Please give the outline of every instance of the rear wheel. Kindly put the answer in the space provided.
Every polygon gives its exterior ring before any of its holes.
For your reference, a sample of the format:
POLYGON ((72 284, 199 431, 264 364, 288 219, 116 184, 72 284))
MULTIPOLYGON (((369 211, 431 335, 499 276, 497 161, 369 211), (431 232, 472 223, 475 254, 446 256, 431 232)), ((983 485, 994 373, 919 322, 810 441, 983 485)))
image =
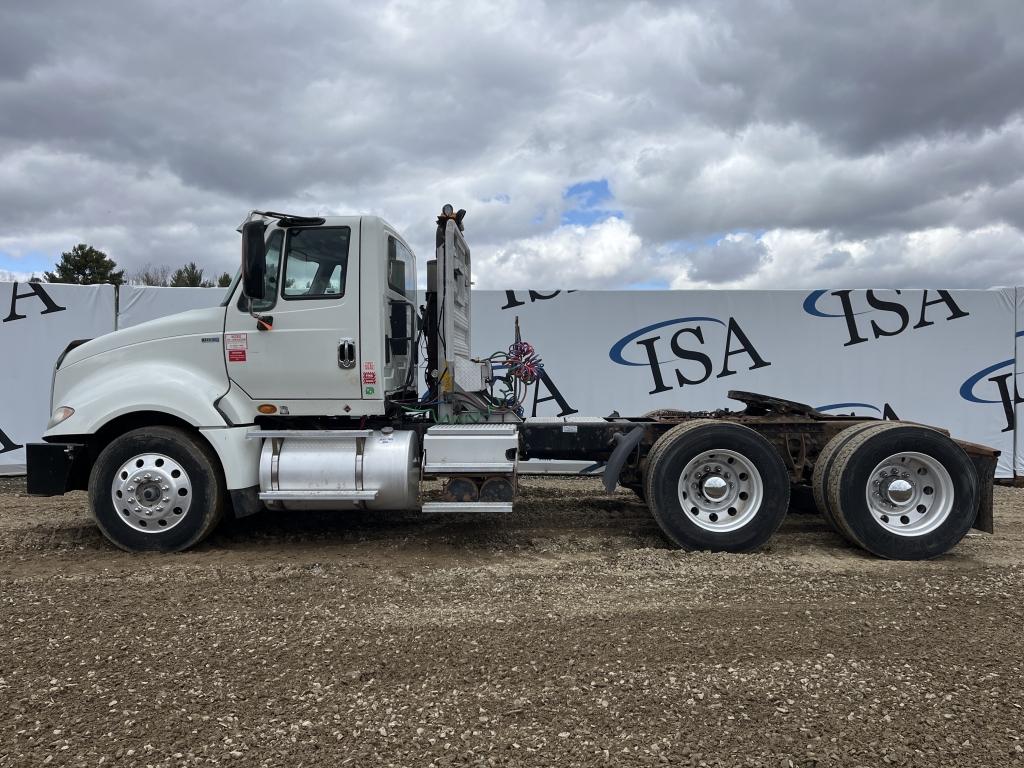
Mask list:
POLYGON ((841 520, 837 518, 829 504, 827 491, 829 478, 835 459, 841 448, 857 435, 867 429, 878 426, 878 422, 865 422, 848 427, 835 435, 825 446, 816 460, 812 477, 812 489, 816 508, 822 516, 835 531, 853 544, 863 546, 854 538, 853 533, 844 526, 841 520))
POLYGON ((763 545, 777 529, 786 514, 790 491, 788 475, 782 458, 770 443, 755 431, 741 425, 710 420, 696 420, 672 428, 659 439, 650 452, 645 477, 645 494, 652 513, 662 529, 673 542, 684 548, 737 552, 747 551, 763 545))
POLYGON ((979 484, 975 467, 964 451, 946 435, 925 427, 895 423, 874 426, 857 434, 837 452, 827 483, 828 503, 837 520, 863 548, 879 556, 892 559, 924 559, 944 554, 959 542, 969 530, 977 514, 979 484))
POLYGON ((99 455, 90 475, 89 492, 92 514, 103 534, 118 547, 130 551, 181 551, 197 544, 211 532, 223 514, 226 492, 215 454, 201 439, 183 430, 169 427, 147 427, 128 432, 112 441, 99 455))

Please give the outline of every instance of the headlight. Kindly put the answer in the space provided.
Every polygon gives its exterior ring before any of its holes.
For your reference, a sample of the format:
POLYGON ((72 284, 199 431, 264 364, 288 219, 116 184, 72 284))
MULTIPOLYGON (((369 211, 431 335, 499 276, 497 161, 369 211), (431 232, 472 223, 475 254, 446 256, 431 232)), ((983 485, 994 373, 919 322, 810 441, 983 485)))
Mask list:
POLYGON ((75 412, 73 408, 66 406, 59 406, 54 410, 46 428, 49 429, 61 423, 72 416, 75 412))

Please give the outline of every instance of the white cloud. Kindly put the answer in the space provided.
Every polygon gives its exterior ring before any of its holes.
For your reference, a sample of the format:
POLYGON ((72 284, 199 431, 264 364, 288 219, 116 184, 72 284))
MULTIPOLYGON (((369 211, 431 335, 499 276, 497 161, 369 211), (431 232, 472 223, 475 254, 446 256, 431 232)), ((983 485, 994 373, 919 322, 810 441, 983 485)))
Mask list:
POLYGON ((432 253, 433 218, 446 201, 469 210, 466 235, 477 256, 478 285, 492 287, 614 287, 626 284, 789 286, 840 284, 888 286, 918 281, 950 285, 1024 282, 1021 244, 1024 221, 1024 17, 1016 0, 969 4, 869 1, 866 5, 702 0, 689 4, 519 0, 425 6, 400 0, 363 6, 314 0, 284 15, 270 0, 240 6, 208 4, 189 10, 141 3, 128 15, 114 7, 68 1, 7 6, 0 13, 9 44, 0 47, 0 266, 17 271, 19 255, 59 254, 81 240, 103 249, 130 272, 145 264, 199 262, 210 273, 233 269, 239 256, 235 226, 251 207, 310 213, 378 212, 401 229, 423 259, 432 253), (564 189, 577 182, 606 179, 614 198, 602 205, 624 216, 583 227, 563 227, 564 189))
POLYGON ((12 271, 4 269, 0 269, 0 282, 27 282, 31 277, 36 276, 29 272, 12 271))
POLYGON ((614 217, 588 226, 562 226, 547 235, 520 239, 501 247, 476 252, 475 281, 478 288, 504 289, 549 287, 582 288, 608 287, 627 284, 643 279, 643 274, 636 271, 642 242, 627 222, 614 217))
POLYGON ((1024 261, 1024 238, 1018 230, 1003 223, 969 230, 950 226, 870 238, 844 239, 835 237, 826 231, 791 230, 781 229, 765 232, 758 240, 771 256, 758 272, 728 283, 729 287, 809 288, 842 287, 877 287, 881 286, 973 288, 1015 284, 1020 281, 1020 272, 1009 268, 1024 261))

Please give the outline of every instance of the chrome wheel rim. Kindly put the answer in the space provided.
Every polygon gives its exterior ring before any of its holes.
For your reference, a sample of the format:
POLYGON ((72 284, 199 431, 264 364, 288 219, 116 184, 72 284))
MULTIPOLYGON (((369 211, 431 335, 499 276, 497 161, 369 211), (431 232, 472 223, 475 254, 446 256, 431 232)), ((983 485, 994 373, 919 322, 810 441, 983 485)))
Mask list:
POLYGON ((185 518, 191 505, 193 490, 188 474, 180 464, 166 455, 146 453, 133 457, 120 466, 114 476, 111 489, 111 498, 118 516, 124 524, 139 532, 155 534, 164 532, 175 527, 185 518))
POLYGON ((678 482, 679 502, 690 521, 702 529, 717 533, 729 532, 743 527, 756 515, 763 501, 764 489, 762 478, 754 463, 744 455, 726 449, 713 449, 702 452, 690 460, 683 469, 678 482))
POLYGON ((887 457, 872 470, 866 489, 867 506, 875 522, 887 531, 900 536, 913 537, 930 533, 943 524, 952 512, 955 496, 952 478, 944 466, 935 458, 919 452, 901 452, 887 457))

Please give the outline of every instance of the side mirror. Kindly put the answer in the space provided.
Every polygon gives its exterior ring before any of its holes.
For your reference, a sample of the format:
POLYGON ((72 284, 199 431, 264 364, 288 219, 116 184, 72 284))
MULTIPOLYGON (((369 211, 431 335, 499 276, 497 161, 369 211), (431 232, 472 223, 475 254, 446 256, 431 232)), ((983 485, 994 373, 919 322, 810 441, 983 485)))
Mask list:
POLYGON ((260 300, 265 298, 265 281, 267 268, 266 259, 265 234, 266 225, 261 221, 249 221, 242 226, 242 288, 243 294, 251 299, 260 300))

